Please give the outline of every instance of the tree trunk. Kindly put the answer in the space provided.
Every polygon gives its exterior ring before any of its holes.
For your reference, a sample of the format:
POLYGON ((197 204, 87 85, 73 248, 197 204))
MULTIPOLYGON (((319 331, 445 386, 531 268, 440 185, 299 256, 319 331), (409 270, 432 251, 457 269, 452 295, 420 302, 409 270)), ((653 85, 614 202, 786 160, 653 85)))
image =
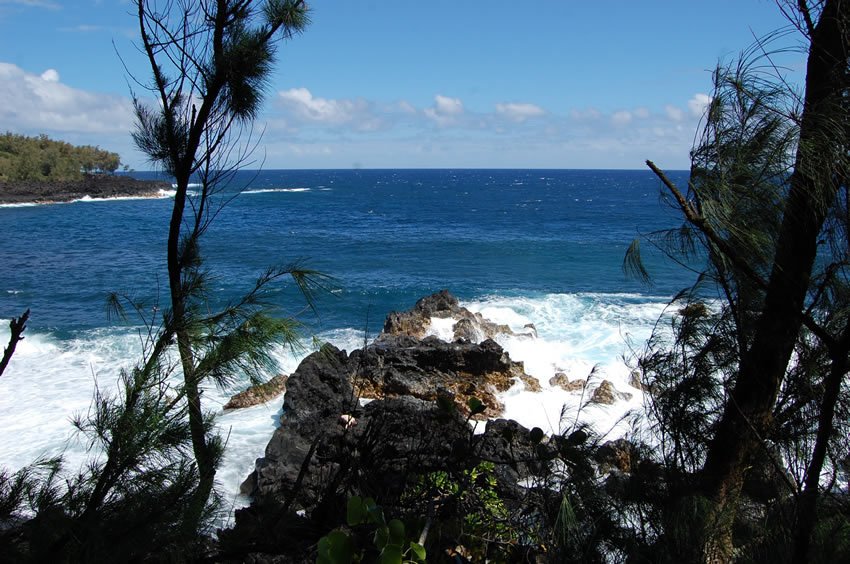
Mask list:
POLYGON ((848 371, 848 349, 850 345, 850 327, 847 327, 839 349, 831 354, 830 372, 824 383, 824 394, 818 419, 818 426, 815 444, 811 459, 807 467, 804 489, 798 501, 795 522, 795 537, 793 553, 793 562, 803 564, 808 563, 808 553, 811 537, 817 518, 817 502, 819 494, 820 478, 828 448, 829 439, 834 429, 833 420, 843 379, 848 371))
POLYGON ((703 490, 712 501, 713 508, 706 525, 707 542, 703 557, 706 562, 729 562, 732 558, 732 528, 745 472, 762 439, 771 428, 773 408, 801 327, 804 303, 817 250, 818 237, 828 210, 835 198, 837 183, 830 171, 834 162, 829 157, 844 149, 843 139, 836 139, 835 111, 842 105, 842 92, 847 86, 846 60, 848 7, 840 0, 827 0, 812 34, 807 70, 799 144, 763 311, 756 325, 752 343, 741 359, 738 377, 731 391, 708 451, 702 474, 703 490))
POLYGON ((180 251, 180 236, 190 175, 188 171, 177 178, 177 186, 167 245, 167 259, 172 310, 172 321, 183 371, 184 389, 187 401, 189 424, 194 454, 199 475, 199 482, 187 522, 192 526, 199 520, 213 487, 216 467, 206 435, 200 398, 199 384, 195 369, 195 356, 192 347, 186 309, 188 296, 185 295, 183 285, 184 263, 180 251))

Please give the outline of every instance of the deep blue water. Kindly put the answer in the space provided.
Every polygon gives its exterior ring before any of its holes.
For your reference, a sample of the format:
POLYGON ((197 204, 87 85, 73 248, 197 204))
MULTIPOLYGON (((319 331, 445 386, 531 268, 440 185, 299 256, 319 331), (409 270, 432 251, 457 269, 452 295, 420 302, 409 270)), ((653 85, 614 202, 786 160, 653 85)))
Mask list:
MULTIPOLYGON (((235 298, 266 266, 298 260, 335 278, 337 290, 320 298, 317 317, 302 311, 303 304, 289 283, 280 287, 271 297, 284 313, 296 313, 316 331, 342 327, 366 327, 376 332, 388 310, 409 308, 419 297, 445 287, 468 301, 496 294, 528 296, 579 292, 671 295, 689 283, 692 275, 644 250, 656 284, 650 288, 625 276, 620 265, 629 243, 639 234, 678 225, 675 214, 659 199, 661 186, 650 171, 530 170, 320 170, 241 172, 232 190, 253 179, 249 189, 221 211, 202 244, 218 298, 235 298)), ((0 208, 0 319, 8 319, 31 307, 33 328, 61 334, 108 325, 104 308, 106 292, 118 290, 152 302, 158 294, 166 300, 165 243, 172 199, 168 198, 0 208)), ((686 172, 670 173, 673 180, 684 184, 686 172)))

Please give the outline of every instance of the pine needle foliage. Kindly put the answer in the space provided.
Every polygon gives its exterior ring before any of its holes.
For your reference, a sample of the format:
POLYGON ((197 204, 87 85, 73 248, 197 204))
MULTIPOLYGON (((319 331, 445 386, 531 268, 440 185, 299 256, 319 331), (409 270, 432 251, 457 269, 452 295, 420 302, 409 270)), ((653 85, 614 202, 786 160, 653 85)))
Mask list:
MULTIPOLYGON (((840 440, 847 423, 835 415, 846 412, 850 326, 847 322, 848 295, 847 162, 850 143, 847 91, 850 80, 850 19, 841 1, 780 3, 807 41, 809 64, 805 92, 797 92, 785 81, 770 44, 788 41, 790 31, 781 31, 757 43, 734 64, 718 68, 702 131, 693 149, 691 175, 686 191, 680 190, 650 162, 684 219, 683 226, 650 239, 680 263, 701 255, 705 265, 696 284, 676 298, 637 362, 649 392, 650 411, 660 442, 659 454, 666 467, 692 484, 692 494, 705 494, 709 510, 693 523, 692 535, 705 541, 685 558, 727 561, 734 557, 759 561, 780 546, 798 562, 824 552, 818 536, 818 519, 846 521, 846 505, 823 503, 822 495, 831 493, 838 461, 847 457, 847 442, 840 440)), ((639 255, 633 246, 624 264, 641 276, 639 255)))
POLYGON ((200 482, 193 505, 197 513, 212 492, 221 440, 209 434, 210 427, 201 402, 201 387, 207 381, 224 386, 245 375, 255 382, 275 365, 271 347, 277 344, 296 346, 299 325, 290 318, 273 318, 262 302, 267 286, 286 276, 291 278, 313 308, 314 291, 323 286, 326 277, 297 265, 267 270, 240 300, 217 309, 208 286, 213 274, 203 263, 201 239, 219 213, 240 191, 233 186, 236 171, 253 163, 250 158, 259 140, 253 137, 252 123, 258 114, 274 63, 278 44, 303 30, 309 20, 304 0, 165 0, 136 0, 142 50, 150 63, 151 79, 137 82, 153 99, 135 96, 136 126, 133 136, 137 146, 149 156, 151 163, 174 176, 176 189, 167 242, 169 301, 166 331, 173 334, 181 365, 188 422, 200 482), (189 191, 190 182, 200 187, 189 191))

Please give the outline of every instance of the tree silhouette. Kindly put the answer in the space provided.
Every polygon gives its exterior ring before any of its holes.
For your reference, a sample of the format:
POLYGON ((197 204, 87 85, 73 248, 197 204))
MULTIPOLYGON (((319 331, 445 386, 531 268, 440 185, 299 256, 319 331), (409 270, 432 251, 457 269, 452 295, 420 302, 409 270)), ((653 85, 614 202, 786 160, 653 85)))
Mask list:
MULTIPOLYGON (((699 284, 716 288, 722 301, 720 314, 694 316, 693 302, 699 302, 699 292, 688 293, 679 333, 700 323, 701 341, 679 360, 686 360, 679 380, 669 382, 666 392, 681 392, 697 381, 710 386, 720 378, 724 388, 713 395, 694 394, 686 410, 703 412, 703 431, 711 440, 686 444, 692 469, 700 468, 699 488, 709 502, 704 523, 704 541, 692 558, 722 563, 733 559, 733 529, 748 469, 774 457, 770 445, 788 443, 787 426, 802 406, 814 405, 820 415, 813 424, 818 428, 804 474, 796 527, 796 559, 804 562, 815 517, 816 496, 850 345, 847 321, 847 173, 850 127, 846 94, 850 85, 847 61, 850 53, 850 10, 839 0, 783 5, 809 44, 805 88, 800 98, 777 75, 765 80, 764 68, 773 71, 771 63, 759 69, 748 63, 720 74, 702 137, 694 151, 689 190, 683 194, 653 163, 648 163, 669 190, 687 223, 675 239, 679 250, 691 251, 696 241, 710 265, 699 284), (824 368, 790 363, 795 352, 799 361, 826 357, 824 368)), ((669 353, 644 357, 644 361, 670 360, 669 353)), ((675 426, 683 423, 669 413, 660 415, 675 426)), ((664 362, 653 364, 650 371, 659 376, 664 362)), ((750 63, 764 46, 748 54, 750 63)), ((811 435, 812 422, 808 422, 803 435, 811 435)))
POLYGON ((265 285, 286 275, 292 277, 310 302, 318 274, 295 265, 267 270, 244 298, 210 315, 206 289, 207 274, 201 263, 200 239, 218 213, 234 195, 222 193, 236 171, 247 163, 255 144, 250 127, 260 107, 264 87, 273 68, 277 43, 302 30, 308 22, 304 0, 220 0, 159 2, 138 0, 136 4, 143 50, 150 63, 153 78, 145 87, 157 98, 153 106, 135 97, 136 129, 132 137, 139 148, 175 179, 176 189, 167 238, 167 258, 170 304, 166 324, 174 333, 180 358, 194 454, 201 479, 195 506, 199 516, 209 496, 221 453, 221 442, 210 434, 210 423, 201 405, 201 384, 206 380, 225 381, 236 368, 254 370, 266 367, 272 358, 264 352, 271 342, 294 342, 296 334, 293 320, 268 318, 258 302, 265 285), (200 185, 197 194, 189 192, 190 181, 200 185))

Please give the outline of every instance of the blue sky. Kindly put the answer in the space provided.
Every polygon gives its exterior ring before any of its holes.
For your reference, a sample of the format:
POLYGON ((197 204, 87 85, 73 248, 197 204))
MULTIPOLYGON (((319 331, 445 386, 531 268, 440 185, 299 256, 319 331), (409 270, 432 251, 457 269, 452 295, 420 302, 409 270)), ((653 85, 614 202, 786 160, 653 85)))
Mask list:
MULTIPOLYGON (((258 124, 266 129, 258 151, 265 168, 491 168, 642 168, 647 157, 667 169, 688 168, 688 154, 711 88, 711 71, 719 60, 730 60, 759 37, 788 24, 772 0, 622 0, 618 1, 530 0, 312 0, 311 24, 304 33, 281 45, 279 58, 258 124)), ((75 143, 93 144, 121 153, 123 162, 140 171, 151 167, 132 145, 131 82, 125 69, 143 78, 150 74, 136 46, 137 28, 130 0, 0 0, 0 129, 25 134, 45 134, 75 143)), ((803 55, 796 55, 788 63, 802 69, 803 55)))

